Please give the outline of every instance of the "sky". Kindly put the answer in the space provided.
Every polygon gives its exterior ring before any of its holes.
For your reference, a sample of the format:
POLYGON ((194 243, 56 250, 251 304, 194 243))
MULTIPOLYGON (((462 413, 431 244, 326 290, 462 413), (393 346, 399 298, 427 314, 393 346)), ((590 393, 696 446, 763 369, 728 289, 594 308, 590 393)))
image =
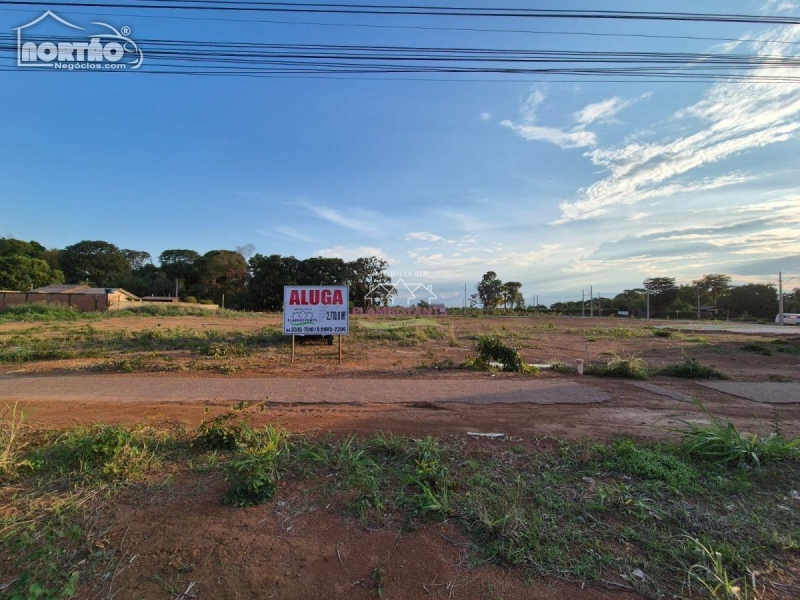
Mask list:
MULTIPOLYGON (((252 242, 260 254, 354 258, 373 255, 386 259, 393 277, 429 285, 443 302, 459 306, 488 269, 501 279, 521 282, 527 302, 579 299, 584 289, 611 296, 650 277, 669 276, 684 284, 706 273, 728 273, 736 283, 775 282, 779 271, 800 283, 800 87, 796 83, 641 81, 611 82, 584 77, 490 76, 458 81, 456 77, 232 78, 148 74, 147 43, 141 68, 130 72, 0 72, 2 128, 0 139, 0 234, 60 247, 86 239, 100 239, 156 255, 167 248, 230 249, 252 242)), ((259 19, 211 20, 206 12, 188 20, 162 11, 52 8, 62 18, 86 28, 94 20, 131 28, 130 39, 150 39, 288 43, 476 47, 547 50, 679 52, 793 56, 800 53, 800 26, 706 23, 588 21, 436 18, 277 14, 259 19), (540 33, 403 29, 420 25, 459 28, 529 29, 540 33), (758 39, 753 42, 635 37, 631 34, 758 39)), ((635 9, 800 16, 800 3, 786 0, 654 1, 637 3, 635 9)), ((631 4, 621 1, 502 2, 503 6, 629 10, 631 4)), ((0 7, 0 33, 8 33, 40 16, 47 7, 0 7)), ((458 2, 458 6, 486 6, 494 3, 458 2)))

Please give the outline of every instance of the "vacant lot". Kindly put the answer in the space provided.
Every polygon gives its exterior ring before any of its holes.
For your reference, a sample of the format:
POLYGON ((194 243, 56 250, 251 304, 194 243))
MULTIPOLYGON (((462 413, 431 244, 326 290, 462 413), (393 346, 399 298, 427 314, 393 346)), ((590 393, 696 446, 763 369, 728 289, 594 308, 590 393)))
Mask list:
POLYGON ((2 421, 0 592, 13 598, 615 598, 653 597, 788 598, 800 596, 800 468, 791 438, 800 435, 800 407, 793 403, 755 402, 697 384, 695 377, 793 385, 800 362, 800 335, 659 329, 676 323, 603 319, 521 318, 354 319, 339 365, 337 347, 320 342, 298 345, 294 366, 277 315, 165 315, 31 316, 23 321, 0 317, 0 398, 9 404, 2 421), (527 373, 508 373, 482 361, 477 348, 486 339, 518 351, 525 364, 548 365, 527 373), (584 359, 587 375, 574 373, 575 359, 584 359), (776 436, 756 439, 738 434, 753 431, 776 436), (725 455, 708 440, 724 438, 725 455))

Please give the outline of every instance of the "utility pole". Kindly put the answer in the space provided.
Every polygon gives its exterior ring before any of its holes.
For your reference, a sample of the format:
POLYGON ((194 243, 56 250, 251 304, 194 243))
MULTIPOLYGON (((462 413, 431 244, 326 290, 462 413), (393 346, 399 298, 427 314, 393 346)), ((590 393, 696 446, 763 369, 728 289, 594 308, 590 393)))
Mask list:
POLYGON ((175 286, 175 297, 178 298, 179 296, 179 281, 176 277, 175 286))
POLYGON ((648 289, 647 294, 647 311, 646 309, 647 315, 646 317, 648 321, 650 318, 650 293, 648 289))
POLYGON ((701 315, 700 294, 700 288, 698 285, 697 292, 697 319, 698 321, 701 319, 701 315))
POLYGON ((581 313, 582 318, 585 318, 585 289, 582 289, 582 315, 581 313))
POLYGON ((593 288, 594 287, 590 286, 590 318, 593 318, 593 311, 594 303, 593 288))
POLYGON ((467 285, 465 282, 464 289, 464 307, 466 310, 467 306, 467 285))
POLYGON ((782 289, 782 272, 779 272, 779 286, 778 284, 779 290, 779 305, 778 324, 782 326, 784 323, 784 319, 783 315, 784 309, 784 301, 782 289))

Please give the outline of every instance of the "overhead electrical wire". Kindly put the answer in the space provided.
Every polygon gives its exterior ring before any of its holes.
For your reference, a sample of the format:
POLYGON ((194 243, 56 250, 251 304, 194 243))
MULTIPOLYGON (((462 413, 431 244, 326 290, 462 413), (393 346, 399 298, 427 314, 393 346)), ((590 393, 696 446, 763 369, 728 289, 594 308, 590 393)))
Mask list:
POLYGON ((107 8, 199 11, 344 14, 362 15, 467 17, 563 19, 672 21, 785 25, 800 25, 800 18, 791 16, 714 13, 698 13, 657 11, 630 11, 538 9, 491 7, 482 8, 449 6, 384 5, 370 4, 331 4, 275 2, 234 2, 230 0, 175 0, 171 3, 148 0, 131 3, 67 2, 49 2, 41 0, 5 0, 4 5, 35 6, 44 6, 52 9, 65 8, 107 8))
MULTIPOLYGON (((137 43, 145 50, 149 67, 141 73, 205 76, 335 76, 371 77, 416 75, 425 80, 433 75, 464 76, 515 75, 557 77, 578 77, 584 80, 714 81, 800 82, 800 57, 758 54, 502 49, 495 48, 310 44, 271 44, 248 42, 148 39, 137 39, 137 43)), ((443 11, 467 13, 471 16, 532 16, 590 18, 678 19, 727 22, 741 22, 734 19, 762 19, 752 15, 623 11, 593 11, 432 6, 361 4, 335 4, 206 0, 175 0, 170 7, 158 0, 144 0, 134 3, 48 3, 35 0, 10 0, 4 4, 115 8, 240 10, 350 12, 357 15, 366 10, 373 14, 404 14, 442 16, 443 11)), ((26 70, 16 65, 17 39, 16 34, 0 34, 0 71, 26 70)), ((368 24, 313 23, 336 26, 415 27, 368 24)), ((603 32, 571 32, 577 35, 617 35, 603 32)), ((715 38, 727 41, 755 41, 767 43, 771 40, 741 40, 734 38, 715 38)), ((785 23, 794 18, 767 17, 785 23)), ((651 36, 699 39, 693 36, 651 36)), ((459 31, 473 28, 451 28, 459 31)), ((49 36, 46 41, 57 41, 49 36)))
MULTIPOLYGON (((649 34, 639 33, 619 33, 552 30, 511 29, 466 27, 456 27, 413 25, 393 25, 370 23, 350 23, 311 21, 293 21, 269 19, 236 19, 205 16, 197 17, 182 15, 154 15, 146 14, 85 12, 69 10, 60 14, 77 15, 105 16, 198 21, 214 21, 249 24, 258 23, 275 25, 306 26, 400 30, 438 31, 480 33, 540 35, 577 36, 651 39, 746 43, 766 43, 782 45, 800 45, 800 41, 787 41, 768 38, 745 38, 710 36, 649 34)), ((0 12, 22 12, 29 13, 29 9, 0 7, 0 12)))
MULTIPOLYGON (((141 39, 137 42, 146 52, 148 62, 155 67, 168 67, 173 74, 265 75, 270 74, 339 74, 368 76, 377 74, 532 75, 597 77, 652 78, 714 81, 727 79, 740 81, 785 82, 800 82, 800 57, 750 54, 711 54, 676 52, 640 52, 506 49, 491 48, 314 44, 280 44, 187 40, 141 39)), ((17 50, 16 35, 0 33, 0 59, 14 65, 17 50)), ((31 38, 36 43, 67 41, 71 38, 31 38)))

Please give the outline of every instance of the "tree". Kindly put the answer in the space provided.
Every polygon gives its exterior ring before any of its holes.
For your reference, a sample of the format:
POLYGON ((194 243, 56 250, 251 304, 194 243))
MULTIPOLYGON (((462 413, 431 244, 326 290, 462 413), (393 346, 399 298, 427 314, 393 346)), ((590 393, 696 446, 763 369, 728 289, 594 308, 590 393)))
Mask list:
POLYGON ((26 291, 51 284, 64 283, 64 274, 60 271, 51 269, 47 262, 40 259, 32 258, 22 255, 0 257, 0 289, 9 290, 26 291))
POLYGON ((611 306, 619 310, 626 311, 630 313, 634 313, 634 311, 642 311, 646 309, 646 290, 643 288, 626 289, 611 300, 611 306))
POLYGON ((278 254, 267 256, 256 254, 250 259, 249 264, 251 275, 249 286, 250 301, 254 309, 266 311, 281 311, 283 303, 283 286, 295 284, 294 273, 294 263, 298 261, 292 257, 282 257, 278 254))
POLYGON ((771 284, 748 284, 732 288, 727 295, 720 299, 719 307, 728 310, 735 316, 768 319, 773 319, 777 313, 778 307, 778 296, 776 287, 771 284))
POLYGON ((255 253, 255 244, 249 243, 244 245, 236 247, 236 252, 242 256, 246 261, 250 259, 255 253))
POLYGON ((249 265, 238 252, 226 250, 214 250, 203 255, 195 264, 199 277, 199 282, 196 295, 203 298, 212 298, 215 302, 220 303, 224 295, 226 299, 226 306, 231 307, 242 306, 246 304, 246 286, 250 275, 249 265))
POLYGON ((199 253, 193 250, 183 249, 164 250, 158 257, 161 270, 171 279, 179 279, 187 281, 196 279, 196 272, 194 268, 195 263, 200 257, 199 253))
POLYGON ((718 300, 727 293, 730 288, 731 280, 730 276, 722 274, 707 274, 697 280, 692 281, 692 284, 700 289, 702 301, 716 307, 718 300))
POLYGON ((481 282, 477 283, 477 291, 480 302, 484 309, 493 309, 500 305, 503 301, 503 285, 494 271, 489 271, 483 275, 481 282))
POLYGON ((130 272, 131 271, 136 271, 141 269, 148 264, 152 264, 151 256, 148 252, 125 249, 120 250, 128 262, 130 272))
POLYGON ((651 314, 656 313, 665 313, 668 307, 678 296, 678 288, 674 278, 664 277, 644 279, 643 286, 650 296, 650 304, 651 314))
POLYGON ((800 313, 800 288, 796 288, 790 293, 784 293, 784 308, 785 312, 794 313, 800 313))
POLYGON ((45 247, 34 241, 27 242, 11 238, 0 238, 0 257, 4 257, 21 255, 30 258, 42 258, 42 254, 46 251, 45 247))
POLYGON ((124 253, 115 245, 102 241, 83 241, 67 247, 60 253, 59 262, 68 283, 81 283, 85 282, 98 287, 104 287, 108 285, 112 277, 117 274, 130 272, 130 265, 124 253))
POLYGON ((373 302, 383 306, 388 305, 393 290, 390 286, 392 279, 386 272, 388 261, 374 257, 360 258, 346 264, 351 271, 350 288, 350 299, 356 307, 366 307, 368 303, 367 294, 373 302))
POLYGON ((507 282, 502 285, 503 303, 506 308, 523 308, 525 304, 524 298, 521 292, 522 283, 518 282, 507 282))
POLYGON ((185 290, 197 286, 199 282, 199 273, 196 267, 196 264, 200 256, 196 251, 185 249, 173 249, 166 250, 159 255, 159 259, 160 270, 164 273, 167 278, 173 282, 171 288, 174 288, 175 279, 179 281, 179 288, 185 290))

